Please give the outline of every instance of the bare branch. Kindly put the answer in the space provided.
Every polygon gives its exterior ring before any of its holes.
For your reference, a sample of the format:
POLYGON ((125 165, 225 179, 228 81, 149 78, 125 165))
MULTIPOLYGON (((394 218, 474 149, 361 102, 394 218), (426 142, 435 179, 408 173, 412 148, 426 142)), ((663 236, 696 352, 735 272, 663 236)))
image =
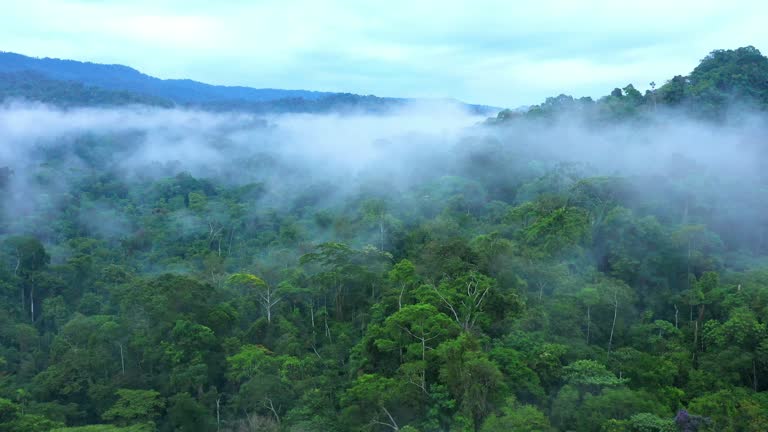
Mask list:
POLYGON ((390 428, 395 431, 399 431, 399 427, 394 419, 390 413, 386 408, 382 406, 381 408, 390 420, 390 423, 387 423, 379 421, 375 419, 372 420, 372 423, 381 425, 386 426, 390 428))
POLYGON ((461 321, 456 311, 453 306, 440 292, 437 288, 436 286, 432 285, 432 286, 434 290, 441 299, 449 308, 454 316, 455 319, 458 324, 461 324, 461 321))
POLYGON ((270 397, 265 397, 265 399, 264 406, 270 410, 273 414, 275 418, 277 423, 280 424, 280 418, 274 406, 272 401, 270 397))

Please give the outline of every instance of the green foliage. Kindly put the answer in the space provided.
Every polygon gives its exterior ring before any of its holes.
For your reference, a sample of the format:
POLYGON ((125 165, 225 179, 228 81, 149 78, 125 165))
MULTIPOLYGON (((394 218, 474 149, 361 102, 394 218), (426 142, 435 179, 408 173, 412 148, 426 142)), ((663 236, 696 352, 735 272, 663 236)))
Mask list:
POLYGON ((27 71, 18 72, 0 73, 0 99, 15 98, 20 98, 48 103, 66 107, 77 106, 114 106, 136 104, 154 105, 168 107, 173 105, 171 101, 141 93, 135 93, 123 91, 114 91, 92 86, 88 86, 72 81, 55 80, 37 72, 27 71))
POLYGON ((50 257, 39 240, 33 237, 25 236, 15 236, 5 240, 5 248, 7 248, 15 261, 12 263, 14 272, 22 275, 29 276, 33 273, 41 269, 50 262, 50 257))
POLYGON ((548 432, 553 430, 546 416, 540 410, 533 406, 529 405, 522 405, 517 403, 513 400, 508 400, 498 416, 493 414, 486 419, 480 431, 483 432, 504 432, 508 431, 531 432, 548 432))
POLYGON ((169 398, 168 405, 168 418, 169 424, 175 431, 205 432, 215 430, 215 425, 207 409, 198 401, 188 393, 179 393, 169 398))
POLYGON ((43 416, 25 413, 22 407, 7 399, 0 398, 0 431, 5 432, 45 432, 63 425, 59 422, 53 421, 43 416))
POLYGON ((574 207, 562 207, 554 210, 538 219, 525 230, 522 235, 522 240, 532 249, 543 256, 549 256, 554 255, 569 247, 578 245, 589 234, 587 213, 582 209, 574 207))
POLYGON ((631 83, 622 88, 615 88, 609 94, 595 102, 588 98, 575 99, 567 95, 547 98, 542 104, 533 106, 523 113, 517 113, 507 110, 499 112, 497 117, 489 120, 488 124, 503 124, 508 122, 528 120, 541 121, 551 121, 561 116, 576 115, 597 123, 643 120, 649 113, 666 108, 682 109, 689 114, 710 119, 722 119, 733 105, 748 105, 763 110, 768 109, 768 86, 764 85, 768 78, 768 59, 752 45, 732 50, 714 50, 687 76, 676 75, 657 90, 654 86, 643 95, 631 83))
POLYGON ((604 365, 592 360, 579 360, 564 367, 565 376, 570 383, 588 386, 613 386, 623 384, 629 380, 618 378, 605 367, 604 365))
POLYGON ((138 424, 136 425, 121 427, 110 425, 93 425, 77 427, 56 428, 49 431, 51 432, 153 432, 157 429, 151 424, 142 425, 144 424, 138 424))
POLYGON ((711 418, 712 430, 728 432, 735 431, 744 431, 755 432, 763 430, 768 426, 768 398, 765 392, 755 393, 742 388, 720 390, 703 395, 692 400, 689 405, 690 412, 711 418))
POLYGON ((668 418, 661 418, 653 414, 647 413, 638 413, 626 420, 610 420, 603 425, 602 432, 676 432, 678 429, 673 420, 668 418))
MULTIPOLYGON (((0 213, 0 431, 369 431, 544 431, 667 432, 698 424, 698 431, 768 431, 768 278, 764 180, 742 181, 741 167, 707 167, 682 157, 673 159, 668 170, 653 161, 627 160, 630 164, 653 163, 661 174, 650 177, 622 174, 623 166, 592 167, 551 151, 558 147, 532 148, 526 136, 467 136, 440 160, 420 162, 418 171, 391 182, 389 170, 362 168, 354 186, 337 184, 336 177, 310 179, 267 146, 255 145, 248 157, 236 153, 227 172, 189 173, 173 162, 126 170, 123 157, 143 136, 90 132, 35 146, 24 169, 0 167, 0 190, 20 208, 0 213), (28 189, 16 191, 20 178, 28 189)), ((629 84, 596 101, 560 95, 525 113, 503 112, 496 123, 522 122, 548 137, 547 125, 575 112, 594 129, 631 121, 655 131, 671 108, 720 119, 732 100, 765 107, 765 58, 752 48, 714 52, 692 73, 644 94, 629 84)), ((88 87, 49 96, 59 102, 79 100, 88 87)), ((205 137, 225 151, 231 148, 227 131, 205 137)), ((620 146, 624 136, 609 135, 620 146)))
POLYGON ((164 402, 160 397, 159 392, 151 390, 142 390, 120 389, 116 392, 119 398, 111 408, 104 412, 102 416, 104 420, 111 421, 120 424, 143 423, 154 419, 159 415, 159 411, 164 407, 164 402))

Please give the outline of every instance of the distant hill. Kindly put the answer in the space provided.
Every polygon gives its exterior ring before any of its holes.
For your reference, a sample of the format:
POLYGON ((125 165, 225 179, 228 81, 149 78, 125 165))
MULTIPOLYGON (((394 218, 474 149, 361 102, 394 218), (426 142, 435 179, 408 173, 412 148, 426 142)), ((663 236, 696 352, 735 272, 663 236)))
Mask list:
POLYGON ((106 89, 94 86, 87 86, 79 82, 57 80, 51 79, 40 73, 31 71, 21 71, 19 72, 0 72, 0 100, 13 99, 20 99, 37 101, 65 107, 76 106, 107 106, 135 104, 170 107, 175 105, 169 100, 145 94, 126 91, 106 89))
MULTIPOLYGON (((409 99, 357 95, 353 94, 311 91, 212 85, 187 79, 161 79, 147 75, 125 65, 110 65, 50 58, 34 58, 15 53, 0 51, 0 98, 16 97, 68 106, 74 105, 107 104, 146 103, 152 105, 171 105, 190 106, 216 110, 243 110, 257 112, 320 112, 332 110, 357 109, 379 111, 402 105, 409 99)), ((480 114, 495 114, 500 108, 465 104, 470 110, 480 114)))
POLYGON ((0 72, 11 72, 32 71, 40 73, 54 80, 75 81, 83 84, 113 90, 127 91, 151 95, 171 100, 178 103, 201 103, 225 100, 238 100, 258 102, 289 98, 301 98, 309 100, 317 100, 333 93, 301 90, 257 89, 246 87, 236 87, 211 85, 187 79, 161 79, 150 76, 124 65, 110 65, 50 58, 36 58, 8 52, 0 52, 0 72))

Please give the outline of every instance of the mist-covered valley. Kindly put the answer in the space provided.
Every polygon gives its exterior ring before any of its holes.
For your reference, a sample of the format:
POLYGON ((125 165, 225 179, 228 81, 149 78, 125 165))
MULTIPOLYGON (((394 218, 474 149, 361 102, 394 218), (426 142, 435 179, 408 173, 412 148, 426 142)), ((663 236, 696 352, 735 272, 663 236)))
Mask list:
MULTIPOLYGON (((642 95, 630 85, 595 101, 561 95, 529 109, 501 112, 492 119, 459 102, 413 100, 383 109, 342 109, 319 113, 205 109, 199 106, 57 104, 15 97, 0 104, 0 431, 412 431, 764 431, 768 426, 768 179, 764 172, 768 118, 762 98, 737 86, 714 96, 698 72, 754 58, 754 48, 712 53, 685 81, 675 80, 642 95)), ((768 60, 758 53, 764 75, 768 60)))

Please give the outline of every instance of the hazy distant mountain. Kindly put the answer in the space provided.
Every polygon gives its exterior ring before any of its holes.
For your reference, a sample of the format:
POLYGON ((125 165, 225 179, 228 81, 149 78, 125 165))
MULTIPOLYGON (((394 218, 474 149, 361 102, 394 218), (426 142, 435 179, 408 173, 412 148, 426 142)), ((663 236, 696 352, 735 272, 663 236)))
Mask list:
MULTIPOLYGON (((194 106, 217 110, 245 110, 259 112, 320 112, 335 109, 348 109, 381 110, 400 105, 408 99, 358 95, 347 93, 320 92, 305 90, 259 89, 247 87, 211 85, 187 79, 161 79, 147 75, 125 65, 110 65, 50 58, 36 58, 8 52, 0 52, 0 98, 17 97, 63 105, 102 104, 149 103, 155 105, 177 105, 194 106)), ((479 105, 467 105, 472 110, 480 114, 496 113, 498 108, 479 105)))
POLYGON ((319 99, 332 93, 301 90, 257 89, 246 87, 236 87, 211 85, 187 79, 160 79, 142 73, 132 68, 122 65, 110 65, 50 58, 36 58, 8 52, 0 52, 0 72, 11 72, 32 71, 41 73, 52 79, 78 82, 86 85, 102 87, 106 89, 128 91, 166 98, 178 103, 199 103, 223 100, 266 101, 288 98, 319 99))

